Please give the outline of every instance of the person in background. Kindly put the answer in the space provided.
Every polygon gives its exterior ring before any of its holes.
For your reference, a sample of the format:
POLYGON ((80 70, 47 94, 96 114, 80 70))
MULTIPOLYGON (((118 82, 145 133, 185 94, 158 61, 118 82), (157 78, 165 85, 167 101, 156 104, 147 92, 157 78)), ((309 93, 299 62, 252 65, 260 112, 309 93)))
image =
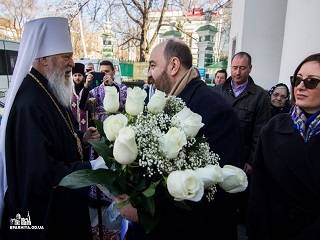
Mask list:
POLYGON ((213 85, 217 85, 224 84, 227 78, 227 73, 225 69, 220 69, 222 70, 218 70, 215 74, 215 77, 212 83, 213 85))
POLYGON ((278 83, 269 90, 269 94, 271 99, 271 115, 272 117, 280 113, 288 113, 290 110, 291 105, 289 100, 290 98, 290 92, 288 86, 283 83, 278 83))
POLYGON ((94 66, 94 64, 90 62, 90 63, 87 64, 85 68, 85 73, 87 74, 95 71, 94 66))
POLYGON ((143 89, 147 92, 147 96, 145 100, 145 104, 147 105, 149 101, 155 92, 156 88, 155 89, 154 78, 153 80, 152 76, 148 76, 147 78, 147 82, 146 80, 144 86, 143 84, 143 89))
POLYGON ((96 103, 95 111, 95 115, 96 119, 102 121, 106 119, 107 115, 105 111, 103 106, 103 102, 105 95, 105 86, 112 86, 116 87, 119 93, 120 109, 123 109, 125 104, 127 92, 127 87, 123 84, 119 84, 114 81, 115 70, 113 64, 109 61, 105 60, 100 63, 100 72, 104 73, 103 81, 101 84, 90 91, 90 82, 92 82, 93 76, 91 73, 88 74, 86 80, 80 102, 80 108, 85 109, 88 102, 88 99, 93 98, 95 99, 95 105, 96 103))
POLYGON ((80 63, 75 63, 75 65, 72 69, 73 86, 72 90, 71 107, 72 112, 75 118, 79 124, 79 130, 84 132, 87 130, 89 121, 89 116, 88 111, 80 109, 79 106, 80 101, 83 87, 84 87, 85 76, 84 69, 85 68, 84 64, 80 63))
MULTIPOLYGON (((240 129, 242 137, 242 145, 243 151, 242 162, 244 170, 248 176, 250 185, 250 175, 252 172, 252 161, 261 128, 268 122, 271 117, 270 106, 270 98, 268 94, 264 89, 257 85, 255 83, 251 77, 250 74, 252 67, 250 54, 246 52, 239 52, 232 57, 231 64, 231 75, 224 84, 217 85, 213 87, 213 90, 223 96, 236 112, 240 122, 240 129)), ((244 192, 239 193, 239 197, 238 201, 239 207, 239 223, 247 223, 247 211, 249 188, 244 192)))
POLYGON ((6 102, 6 107, 2 121, 0 139, 0 216, 2 220, 0 238, 11 240, 30 239, 34 240, 53 239, 73 239, 84 240, 91 239, 91 233, 87 194, 86 188, 77 190, 60 187, 59 183, 63 177, 77 170, 96 168, 93 162, 83 161, 82 144, 90 140, 99 139, 100 135, 95 128, 90 128, 84 133, 78 132, 74 125, 73 118, 70 108, 72 89, 71 70, 74 65, 72 47, 69 27, 67 18, 53 17, 32 20, 26 23, 20 44, 19 52, 6 102), (32 226, 42 226, 43 229, 19 230, 11 230, 13 218, 29 216, 32 226))
POLYGON ((319 160, 320 150, 320 52, 307 57, 297 67, 292 78, 293 106, 289 113, 276 115, 262 130, 254 160, 254 171, 252 177, 252 186, 249 204, 249 240, 315 240, 320 238, 320 213, 319 209, 320 195, 320 164, 319 160))

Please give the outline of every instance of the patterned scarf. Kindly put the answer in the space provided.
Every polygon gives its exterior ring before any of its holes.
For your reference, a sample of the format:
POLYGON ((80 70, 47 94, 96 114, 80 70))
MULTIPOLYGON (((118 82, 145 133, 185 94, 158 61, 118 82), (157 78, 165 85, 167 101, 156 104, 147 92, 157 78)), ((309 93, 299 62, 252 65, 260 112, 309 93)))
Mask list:
POLYGON ((171 91, 169 94, 169 96, 175 96, 179 95, 189 82, 195 78, 199 76, 198 71, 193 67, 191 67, 180 80, 177 81, 171 90, 171 91))
POLYGON ((291 117, 294 123, 295 128, 297 129, 304 140, 306 142, 308 142, 311 138, 312 137, 317 135, 320 134, 320 112, 319 112, 312 114, 308 119, 305 114, 297 105, 293 106, 290 112, 291 113, 291 117))

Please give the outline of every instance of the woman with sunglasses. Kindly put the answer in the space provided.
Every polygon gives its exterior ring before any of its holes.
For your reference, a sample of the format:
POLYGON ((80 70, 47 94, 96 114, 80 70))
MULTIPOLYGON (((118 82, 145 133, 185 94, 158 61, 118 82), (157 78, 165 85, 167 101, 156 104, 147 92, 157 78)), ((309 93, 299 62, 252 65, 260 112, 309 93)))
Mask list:
POLYGON ((287 113, 290 111, 291 105, 289 100, 290 94, 289 90, 286 84, 282 83, 278 83, 269 90, 269 93, 271 101, 271 111, 272 117, 280 113, 287 113))
POLYGON ((252 178, 252 186, 249 204, 249 240, 311 240, 320 239, 320 53, 307 57, 297 68, 292 79, 293 97, 293 106, 289 114, 277 114, 262 130, 257 147, 252 178))

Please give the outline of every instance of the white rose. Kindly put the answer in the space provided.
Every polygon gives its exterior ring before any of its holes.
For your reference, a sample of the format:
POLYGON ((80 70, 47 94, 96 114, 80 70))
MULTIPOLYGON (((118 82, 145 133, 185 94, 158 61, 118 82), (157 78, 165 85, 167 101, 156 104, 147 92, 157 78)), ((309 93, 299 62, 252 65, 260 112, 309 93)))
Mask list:
POLYGON ((158 90, 156 90, 156 91, 152 97, 151 98, 147 106, 149 112, 153 113, 155 114, 160 112, 163 111, 164 108, 166 104, 166 100, 167 101, 165 93, 158 90))
POLYGON ((227 192, 232 193, 242 192, 243 191, 247 188, 248 184, 247 176, 243 170, 234 166, 229 165, 225 165, 222 169, 223 179, 223 181, 219 183, 219 186, 227 192))
POLYGON ((175 126, 182 128, 186 135, 186 136, 191 138, 196 136, 201 127, 205 126, 202 122, 202 118, 199 114, 192 112, 189 108, 185 107, 179 112, 173 116, 173 120, 172 121, 175 126))
POLYGON ((107 86, 103 89, 105 89, 105 95, 103 103, 105 111, 109 113, 114 113, 118 112, 120 104, 119 101, 119 94, 116 88, 117 87, 111 86, 107 86))
POLYGON ((128 114, 135 116, 143 112, 144 106, 144 101, 147 95, 146 91, 138 87, 134 87, 132 90, 132 88, 128 88, 127 91, 127 97, 125 105, 125 109, 128 114))
POLYGON ((105 121, 104 119, 103 125, 104 133, 105 133, 108 140, 111 141, 115 141, 119 133, 120 129, 121 129, 127 125, 128 121, 127 117, 125 115, 121 114, 116 114, 118 115, 113 115, 109 116, 105 121))
POLYGON ((173 127, 169 129, 169 130, 165 135, 161 137, 159 141, 160 143, 160 148, 167 158, 172 159, 177 157, 179 153, 183 146, 187 144, 187 140, 185 135, 184 132, 179 129, 175 127, 173 127))
POLYGON ((199 178, 203 181, 205 188, 209 186, 214 185, 222 181, 223 181, 223 176, 221 167, 218 165, 208 165, 207 167, 201 168, 196 169, 195 172, 199 178))
POLYGON ((200 201, 204 193, 204 187, 203 183, 198 177, 193 170, 186 170, 184 171, 174 171, 170 173, 167 179, 167 188, 169 193, 178 201, 185 200, 196 201, 200 201))
POLYGON ((137 157, 138 153, 137 145, 135 139, 135 133, 132 128, 128 127, 123 127, 119 132, 119 134, 115 141, 113 149, 113 155, 116 161, 120 163, 121 164, 129 164, 133 162, 137 157))

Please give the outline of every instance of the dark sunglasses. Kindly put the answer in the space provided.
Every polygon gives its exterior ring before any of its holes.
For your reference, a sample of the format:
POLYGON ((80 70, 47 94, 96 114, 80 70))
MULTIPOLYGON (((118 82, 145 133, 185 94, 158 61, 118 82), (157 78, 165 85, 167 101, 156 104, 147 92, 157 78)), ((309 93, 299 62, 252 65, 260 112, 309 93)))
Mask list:
POLYGON ((308 89, 315 89, 318 85, 320 81, 320 79, 311 77, 304 79, 300 78, 302 77, 296 76, 291 78, 291 82, 292 86, 296 87, 302 82, 303 82, 305 87, 308 89))

